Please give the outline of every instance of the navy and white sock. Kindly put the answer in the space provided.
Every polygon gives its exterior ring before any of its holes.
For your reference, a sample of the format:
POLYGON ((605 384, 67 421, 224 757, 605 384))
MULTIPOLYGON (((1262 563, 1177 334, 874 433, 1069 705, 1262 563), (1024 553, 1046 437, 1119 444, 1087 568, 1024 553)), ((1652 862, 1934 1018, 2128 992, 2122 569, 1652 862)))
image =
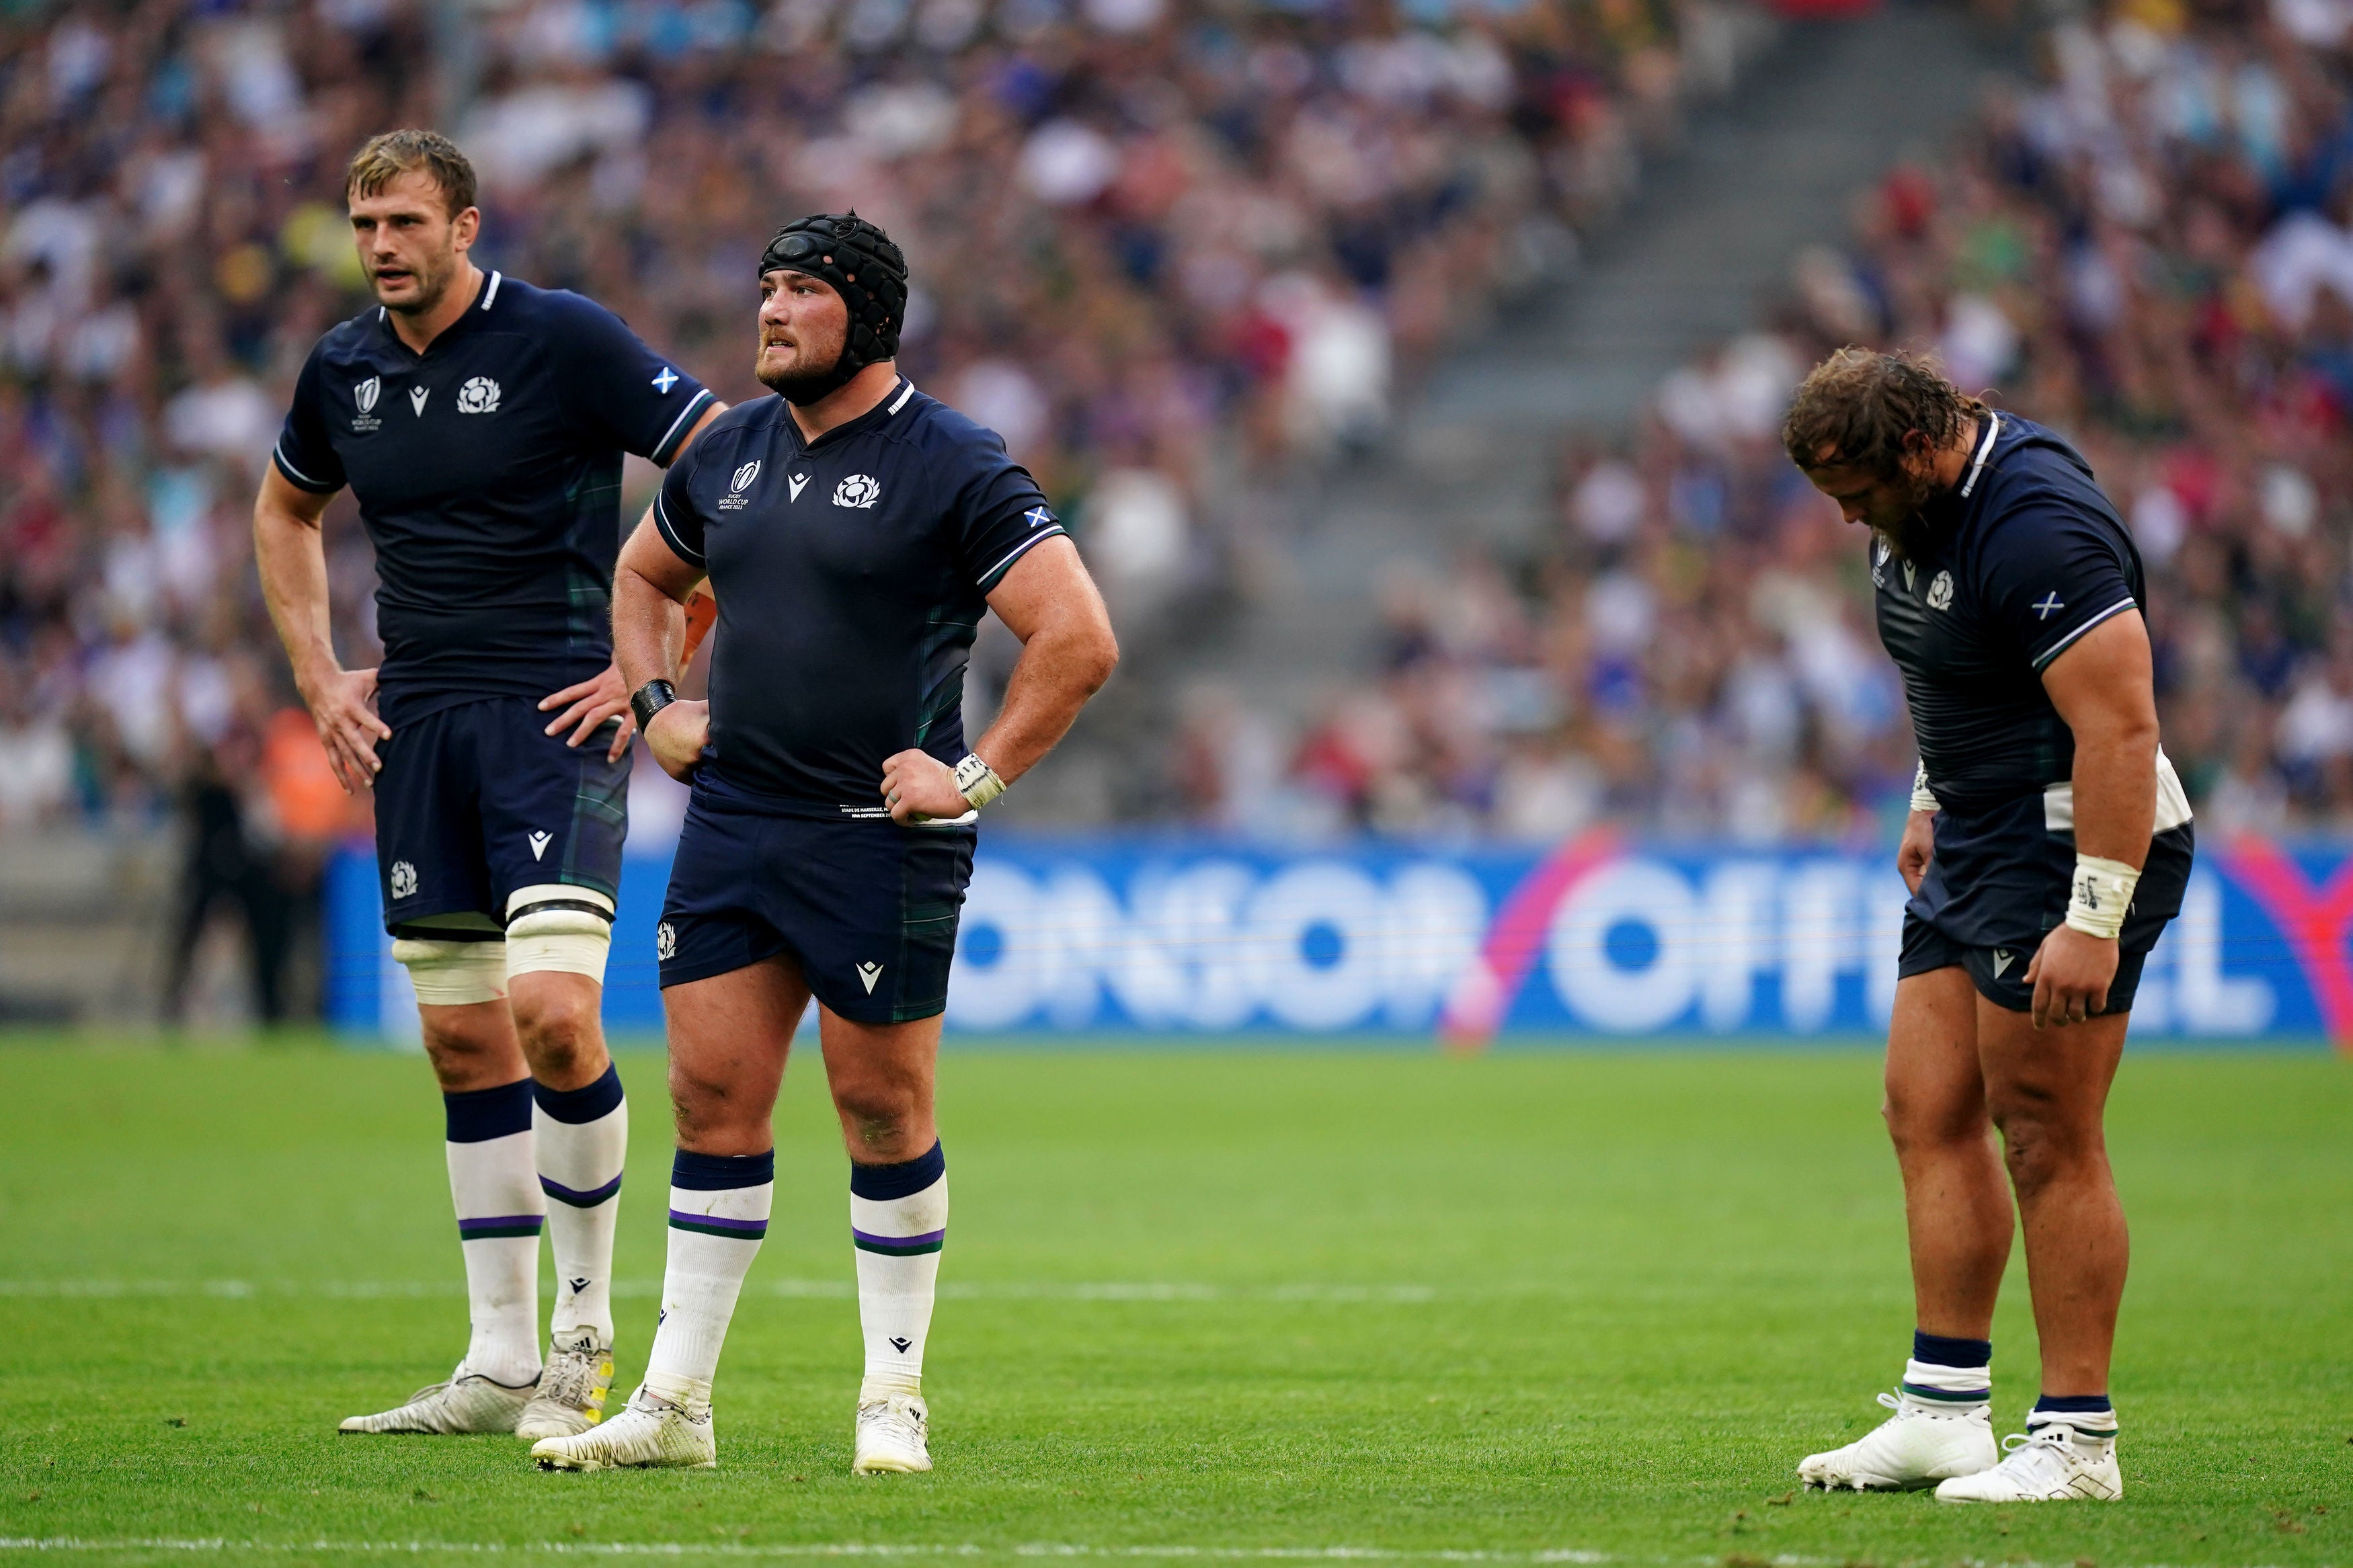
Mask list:
POLYGON ((1935 1335, 1915 1330, 1912 1358, 1907 1363, 1900 1391, 1906 1398, 1957 1415, 1987 1406, 1990 1404, 1990 1342, 1935 1335))
POLYGON ((647 1392, 693 1415, 708 1409, 717 1363, 744 1280, 765 1235, 773 1201, 774 1151, 748 1156, 706 1155, 681 1150, 675 1154, 670 1200, 668 1259, 659 1320, 645 1381, 647 1392))
POLYGON ((912 1161, 884 1165, 850 1164, 851 1228, 866 1357, 860 1400, 893 1394, 919 1394, 924 1349, 934 1309, 936 1279, 948 1214, 948 1193, 943 1147, 936 1142, 927 1152, 912 1161))
POLYGON ((609 1065, 602 1078, 577 1089, 559 1090, 533 1082, 534 1132, 539 1185, 554 1205, 548 1210, 548 1230, 557 1282, 550 1328, 553 1340, 569 1344, 585 1331, 593 1333, 598 1348, 610 1348, 614 1334, 610 1299, 613 1250, 628 1136, 627 1103, 617 1067, 609 1065))
POLYGON ((2061 1425, 2071 1429, 2078 1447, 2094 1453, 2114 1442, 2117 1433, 2117 1422, 2110 1398, 2106 1394, 2067 1396, 2042 1395, 2026 1420, 2030 1435, 2047 1426, 2061 1425))
POLYGON ((471 1332, 461 1371, 513 1388, 535 1383, 541 1367, 536 1304, 539 1249, 545 1209, 534 1166, 532 1085, 528 1078, 491 1089, 445 1094, 447 1163, 468 1279, 471 1332))

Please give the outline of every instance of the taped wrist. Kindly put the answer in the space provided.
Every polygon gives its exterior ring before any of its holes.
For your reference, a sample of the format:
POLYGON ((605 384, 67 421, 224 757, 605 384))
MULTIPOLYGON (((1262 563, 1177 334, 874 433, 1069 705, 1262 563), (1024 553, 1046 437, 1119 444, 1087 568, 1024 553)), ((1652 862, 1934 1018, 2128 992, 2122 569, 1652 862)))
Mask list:
POLYGON ((596 889, 580 886, 550 884, 520 889, 507 901, 506 974, 510 977, 533 971, 580 973, 602 984, 606 971, 614 907, 612 900, 596 889))
POLYGON ((1913 813, 1936 813, 1941 805, 1929 787, 1924 762, 1917 766, 1911 794, 1910 809, 1913 813))
POLYGON ((985 807, 1006 791, 1008 785, 987 763, 976 753, 967 753, 954 770, 954 780, 960 794, 975 810, 985 807))
POLYGON ((2078 931, 2103 940, 2116 940, 2128 910, 2140 872, 2124 862, 2079 853, 2071 885, 2065 924, 2078 931))

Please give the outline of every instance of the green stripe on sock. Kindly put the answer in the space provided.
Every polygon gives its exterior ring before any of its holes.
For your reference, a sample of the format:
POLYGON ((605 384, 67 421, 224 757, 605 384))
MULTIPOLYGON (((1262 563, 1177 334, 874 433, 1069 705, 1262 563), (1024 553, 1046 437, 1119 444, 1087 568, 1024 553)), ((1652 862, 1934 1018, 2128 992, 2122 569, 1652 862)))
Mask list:
POLYGON ((1987 1403, 1989 1399, 1990 1388, 1973 1392, 1956 1392, 1926 1387, 1906 1382, 1900 1384, 1903 1393, 1913 1397, 1933 1402, 1958 1404, 1987 1403))
POLYGON ((758 1234, 750 1234, 739 1227, 729 1227, 715 1224, 698 1223, 694 1220, 673 1213, 669 1221, 669 1227, 734 1240, 759 1241, 764 1239, 765 1226, 758 1234))
POLYGON ((914 1241, 905 1245, 889 1244, 853 1236, 853 1246, 858 1249, 884 1256, 902 1257, 918 1256, 940 1252, 944 1247, 944 1240, 914 1241))

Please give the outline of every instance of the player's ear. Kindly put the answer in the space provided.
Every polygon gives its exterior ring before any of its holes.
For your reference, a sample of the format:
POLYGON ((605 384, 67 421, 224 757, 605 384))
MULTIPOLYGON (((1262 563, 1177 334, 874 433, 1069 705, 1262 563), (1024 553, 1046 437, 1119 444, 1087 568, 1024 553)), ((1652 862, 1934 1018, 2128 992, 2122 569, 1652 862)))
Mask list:
POLYGON ((478 236, 480 219, 479 207, 470 205, 456 215, 452 221, 454 249, 459 253, 469 250, 478 236))

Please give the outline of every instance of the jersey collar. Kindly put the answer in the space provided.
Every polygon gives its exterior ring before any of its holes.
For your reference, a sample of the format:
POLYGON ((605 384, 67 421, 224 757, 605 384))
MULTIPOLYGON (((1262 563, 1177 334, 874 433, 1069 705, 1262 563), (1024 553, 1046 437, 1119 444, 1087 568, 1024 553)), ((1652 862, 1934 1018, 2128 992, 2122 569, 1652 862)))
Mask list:
POLYGON ((386 342, 401 353, 419 362, 448 343, 462 337, 477 321, 491 312, 498 299, 503 279, 502 271, 490 271, 475 302, 427 345, 423 355, 410 350, 389 323, 387 308, 379 304, 376 316, 379 331, 386 342))
POLYGON ((1991 453, 2001 426, 2000 416, 1995 412, 1988 410, 1988 428, 1958 491, 1959 499, 1966 500, 1969 498, 1991 453))
POLYGON ((806 437, 782 398, 778 399, 783 421, 801 451, 813 452, 859 433, 888 422, 899 415, 912 400, 915 390, 911 380, 902 374, 891 394, 885 399, 854 419, 828 429, 813 442, 806 437))

